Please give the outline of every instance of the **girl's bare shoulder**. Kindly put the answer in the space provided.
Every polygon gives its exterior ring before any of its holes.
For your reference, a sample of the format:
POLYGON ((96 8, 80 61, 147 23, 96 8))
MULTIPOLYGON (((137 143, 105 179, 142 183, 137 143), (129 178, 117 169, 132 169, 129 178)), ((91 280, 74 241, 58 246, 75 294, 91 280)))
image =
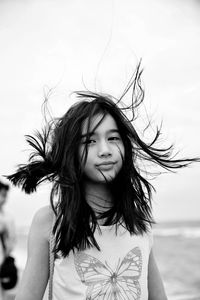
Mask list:
POLYGON ((36 211, 36 212, 33 218, 32 224, 31 226, 31 230, 38 232, 41 236, 42 234, 45 239, 49 239, 49 236, 52 230, 55 214, 50 206, 45 206, 36 211))

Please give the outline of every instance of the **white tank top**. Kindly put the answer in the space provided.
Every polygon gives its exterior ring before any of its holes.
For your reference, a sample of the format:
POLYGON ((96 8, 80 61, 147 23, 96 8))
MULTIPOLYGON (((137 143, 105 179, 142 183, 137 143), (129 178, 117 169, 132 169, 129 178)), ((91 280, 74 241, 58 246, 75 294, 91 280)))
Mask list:
POLYGON ((115 226, 100 226, 101 233, 97 228, 94 235, 100 247, 100 251, 93 247, 86 250, 73 253, 72 250, 67 258, 58 257, 55 261, 53 280, 53 300, 127 300, 131 299, 136 300, 148 300, 148 287, 147 283, 149 254, 152 246, 152 233, 140 235, 131 235, 124 227, 120 225, 116 234, 115 226))

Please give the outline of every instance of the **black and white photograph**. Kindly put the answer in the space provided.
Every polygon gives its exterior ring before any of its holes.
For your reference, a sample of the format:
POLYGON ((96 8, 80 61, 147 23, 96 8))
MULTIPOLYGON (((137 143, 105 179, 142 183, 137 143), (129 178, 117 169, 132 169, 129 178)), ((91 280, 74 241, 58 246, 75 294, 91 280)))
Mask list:
POLYGON ((84 0, 0 0, 0 237, 0 300, 196 300, 200 299, 200 71, 200 0, 84 0))

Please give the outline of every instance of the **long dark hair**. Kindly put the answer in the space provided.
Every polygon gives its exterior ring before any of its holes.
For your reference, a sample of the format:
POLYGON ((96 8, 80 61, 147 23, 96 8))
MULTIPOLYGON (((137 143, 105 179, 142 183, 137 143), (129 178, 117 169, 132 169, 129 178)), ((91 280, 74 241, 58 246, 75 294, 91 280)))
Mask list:
MULTIPOLYGON (((87 118, 89 131, 91 118, 100 113, 104 116, 109 113, 116 121, 125 149, 125 155, 123 159, 123 165, 121 170, 110 186, 112 190, 114 201, 112 207, 100 215, 105 221, 105 225, 122 223, 131 234, 141 234, 147 231, 150 225, 154 222, 152 217, 151 200, 153 187, 142 171, 140 161, 147 161, 171 171, 175 169, 185 167, 192 162, 199 160, 195 158, 175 159, 173 152, 173 145, 163 148, 155 147, 160 135, 160 129, 157 128, 155 136, 150 143, 145 143, 139 136, 133 124, 136 117, 136 110, 144 98, 144 91, 141 85, 141 77, 142 71, 139 64, 137 68, 121 97, 117 99, 109 95, 95 93, 87 91, 75 92, 79 100, 62 117, 47 124, 41 133, 37 132, 36 136, 26 135, 27 142, 36 150, 30 156, 28 164, 19 166, 17 172, 6 177, 15 185, 19 185, 27 193, 34 192, 39 184, 45 180, 53 182, 50 198, 51 204, 56 216, 56 220, 53 231, 56 237, 55 253, 60 251, 65 258, 71 250, 79 250, 94 246, 100 249, 94 237, 94 232, 99 223, 93 210, 86 201, 82 185, 82 172, 78 156, 78 150, 80 145, 82 124, 87 118), (123 97, 132 89, 132 100, 130 106, 121 105, 123 97), (132 119, 128 118, 126 114, 127 109, 132 112, 132 119)), ((84 161, 87 156, 87 147, 86 148, 84 161)))

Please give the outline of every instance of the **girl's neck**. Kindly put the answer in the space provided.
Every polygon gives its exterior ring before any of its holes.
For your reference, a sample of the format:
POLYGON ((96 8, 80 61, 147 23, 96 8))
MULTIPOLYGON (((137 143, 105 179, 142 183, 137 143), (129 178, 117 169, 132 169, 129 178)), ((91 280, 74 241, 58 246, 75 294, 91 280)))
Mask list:
POLYGON ((85 195, 87 202, 97 214, 100 213, 104 212, 109 209, 112 205, 113 198, 110 190, 106 184, 86 183, 84 187, 85 193, 85 195))

